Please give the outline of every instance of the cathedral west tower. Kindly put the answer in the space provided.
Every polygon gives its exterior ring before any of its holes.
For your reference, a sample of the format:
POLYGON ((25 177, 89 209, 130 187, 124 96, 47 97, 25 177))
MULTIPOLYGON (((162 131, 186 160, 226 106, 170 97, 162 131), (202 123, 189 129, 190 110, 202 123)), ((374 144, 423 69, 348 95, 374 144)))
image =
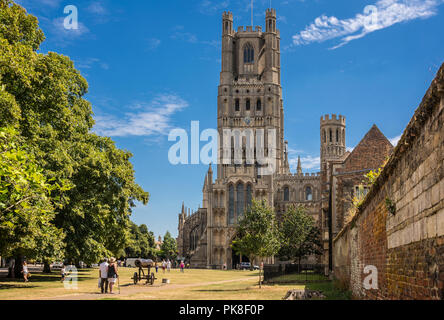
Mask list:
MULTIPOLYGON (((221 25, 222 45, 221 68, 217 102, 217 127, 220 136, 217 168, 210 167, 204 179, 202 191, 202 207, 193 212, 183 206, 179 216, 178 255, 197 268, 236 268, 240 262, 249 260, 233 252, 231 245, 236 236, 236 226, 254 199, 264 200, 272 207, 279 219, 291 206, 301 206, 314 218, 321 230, 324 252, 322 257, 310 256, 305 259, 304 263, 321 265, 328 273, 331 262, 331 240, 336 230, 331 222, 343 219, 345 205, 332 210, 340 199, 336 199, 342 191, 336 188, 331 177, 335 174, 332 165, 342 165, 349 155, 345 143, 345 117, 335 115, 323 117, 320 124, 321 140, 321 173, 303 173, 300 157, 295 174, 290 172, 290 167, 287 142, 284 137, 284 108, 281 83, 280 40, 275 9, 267 9, 265 19, 265 28, 251 26, 234 28, 232 12, 223 12, 221 25), (261 154, 274 162, 272 173, 263 170, 267 165, 259 160, 261 154), (269 145, 269 137, 274 138, 273 145, 269 145), (256 140, 259 136, 263 143, 258 145, 256 140)), ((277 262, 276 257, 267 257, 265 263, 272 264, 277 262)), ((361 169, 358 162, 356 170, 361 169)))

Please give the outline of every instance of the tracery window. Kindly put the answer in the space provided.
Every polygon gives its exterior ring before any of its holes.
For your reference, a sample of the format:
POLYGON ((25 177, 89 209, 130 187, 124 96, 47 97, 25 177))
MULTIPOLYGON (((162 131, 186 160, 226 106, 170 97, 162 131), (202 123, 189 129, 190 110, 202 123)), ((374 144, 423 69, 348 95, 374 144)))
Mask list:
POLYGON ((241 183, 240 182, 237 186, 237 190, 236 191, 237 195, 236 212, 238 219, 238 221, 240 217, 243 216, 244 210, 244 201, 245 197, 244 190, 244 185, 241 183))
POLYGON ((284 201, 289 201, 289 187, 285 187, 284 190, 284 201))
POLYGON ((234 224, 234 186, 232 185, 230 185, 229 190, 229 197, 228 216, 228 224, 234 224))
POLYGON ((253 46, 249 43, 247 43, 244 48, 244 63, 246 64, 250 64, 254 63, 254 50, 253 46))
POLYGON ((312 188, 310 187, 306 187, 306 201, 312 201, 313 199, 313 195, 312 188))

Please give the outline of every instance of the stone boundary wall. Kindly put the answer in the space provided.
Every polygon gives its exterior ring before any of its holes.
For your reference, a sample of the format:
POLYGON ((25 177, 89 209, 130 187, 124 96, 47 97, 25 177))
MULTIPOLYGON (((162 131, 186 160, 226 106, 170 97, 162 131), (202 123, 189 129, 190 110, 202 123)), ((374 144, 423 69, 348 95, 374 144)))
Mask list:
POLYGON ((381 174, 369 192, 358 212, 349 224, 344 227, 334 240, 333 247, 333 264, 335 277, 346 287, 351 290, 355 298, 364 299, 444 299, 444 112, 444 63, 404 132, 402 137, 381 174), (363 281, 369 274, 364 273, 365 266, 373 266, 377 268, 378 289, 365 290, 363 281))

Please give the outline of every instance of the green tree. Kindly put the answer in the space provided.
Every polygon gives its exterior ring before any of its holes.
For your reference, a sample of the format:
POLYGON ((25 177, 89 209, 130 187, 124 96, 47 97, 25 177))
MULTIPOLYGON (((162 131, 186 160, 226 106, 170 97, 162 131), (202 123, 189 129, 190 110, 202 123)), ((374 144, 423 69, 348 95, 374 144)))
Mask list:
POLYGON ((20 276, 20 265, 23 257, 40 260, 49 259, 60 259, 63 255, 64 245, 62 241, 64 237, 62 230, 57 228, 53 223, 55 215, 53 199, 50 194, 58 187, 49 184, 33 157, 25 151, 20 138, 13 127, 0 128, 0 256, 16 256, 16 277, 20 276))
POLYGON ((281 248, 278 255, 284 260, 297 260, 300 268, 302 258, 311 255, 318 255, 322 253, 320 229, 316 225, 314 218, 308 215, 304 207, 296 207, 291 206, 283 216, 280 226, 280 236, 281 248))
POLYGON ((162 257, 167 259, 174 260, 177 256, 177 244, 176 239, 172 237, 169 231, 168 230, 164 236, 163 241, 163 242, 161 246, 160 253, 162 257))
POLYGON ((42 54, 37 52, 44 36, 35 17, 26 13, 22 7, 8 0, 0 0, 0 89, 0 128, 9 123, 17 123, 18 132, 38 165, 42 170, 47 182, 53 186, 70 185, 70 190, 55 188, 50 196, 53 200, 57 199, 54 223, 58 229, 63 229, 65 233, 65 257, 73 262, 83 261, 89 264, 98 261, 102 256, 116 255, 124 249, 129 239, 130 214, 137 201, 146 204, 150 195, 135 183, 134 170, 129 160, 132 156, 129 152, 118 149, 110 138, 101 137, 91 132, 94 123, 91 104, 83 98, 88 90, 87 82, 74 67, 73 63, 68 57, 55 53, 42 54))
POLYGON ((145 224, 138 226, 132 222, 130 222, 130 238, 128 244, 125 249, 125 256, 128 258, 132 257, 149 258, 155 258, 155 240, 153 232, 150 232, 145 224))
POLYGON ((247 255, 252 265, 255 258, 264 258, 273 256, 279 251, 279 239, 277 229, 276 217, 273 209, 267 205, 266 201, 261 201, 253 200, 250 208, 245 212, 243 217, 236 228, 236 240, 233 241, 232 248, 237 254, 247 255))

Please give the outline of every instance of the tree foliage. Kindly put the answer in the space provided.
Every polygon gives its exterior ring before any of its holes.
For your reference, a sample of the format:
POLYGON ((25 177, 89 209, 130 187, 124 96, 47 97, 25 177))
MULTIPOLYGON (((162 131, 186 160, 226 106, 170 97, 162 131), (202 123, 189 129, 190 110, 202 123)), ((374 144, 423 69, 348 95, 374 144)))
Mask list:
POLYGON ((237 254, 248 256, 251 262, 251 264, 256 257, 262 258, 274 256, 278 251, 280 246, 279 241, 277 226, 274 210, 267 205, 265 201, 261 201, 253 200, 250 208, 245 212, 236 229, 236 240, 233 241, 232 248, 237 254))
MULTIPOLYGON (((27 152, 36 164, 35 170, 41 169, 42 180, 52 189, 47 196, 53 209, 49 215, 57 230, 63 230, 64 235, 60 233, 59 238, 64 240, 66 258, 74 262, 83 261, 90 264, 105 256, 116 255, 125 248, 129 240, 130 214, 137 201, 147 204, 149 196, 140 186, 135 183, 134 170, 130 162, 131 153, 118 149, 110 138, 101 137, 91 132, 94 123, 91 104, 83 98, 88 90, 87 82, 74 67, 74 63, 66 56, 51 52, 45 54, 37 52, 44 38, 36 18, 29 14, 21 7, 8 0, 0 0, 0 127, 15 126, 20 139, 20 144, 26 145, 27 152)), ((23 168, 24 172, 35 169, 23 168)), ((24 212, 13 212, 18 215, 24 212)))
POLYGON ((281 247, 279 251, 279 256, 284 260, 291 260, 301 262, 301 259, 310 255, 317 255, 322 254, 321 237, 320 230, 317 226, 314 218, 307 214, 305 208, 301 207, 294 208, 292 205, 283 216, 280 225, 280 239, 281 247))
POLYGON ((155 248, 156 244, 155 239, 153 232, 150 232, 145 224, 138 226, 134 223, 130 221, 130 239, 128 244, 125 249, 125 256, 128 258, 142 258, 146 259, 151 258, 155 258, 155 248))
POLYGON ((160 254, 162 258, 171 259, 175 259, 177 256, 177 244, 176 239, 171 236, 170 232, 169 233, 168 230, 164 236, 160 251, 160 254))
POLYGON ((51 194, 58 186, 49 184, 34 158, 24 150, 19 137, 15 129, 9 127, 0 129, 0 252, 6 256, 13 255, 27 256, 34 259, 41 259, 45 257, 56 259, 62 255, 63 243, 63 231, 54 226, 53 221, 55 216, 54 209, 56 199, 52 198, 51 194))

